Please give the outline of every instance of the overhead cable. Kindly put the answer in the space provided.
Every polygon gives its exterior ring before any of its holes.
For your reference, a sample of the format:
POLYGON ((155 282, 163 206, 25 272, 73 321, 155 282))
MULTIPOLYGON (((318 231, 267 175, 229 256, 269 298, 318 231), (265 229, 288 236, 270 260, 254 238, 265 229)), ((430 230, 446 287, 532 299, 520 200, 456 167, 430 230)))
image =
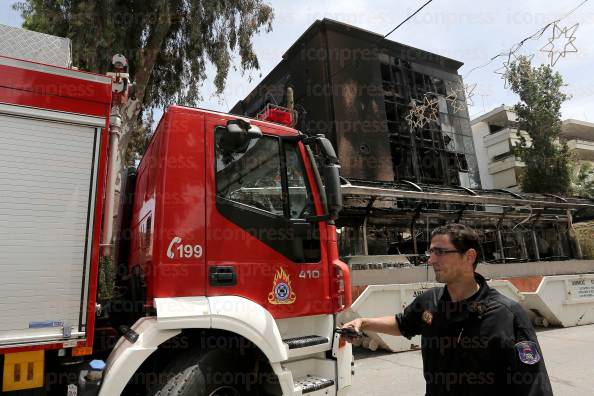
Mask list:
MULTIPOLYGON (((409 16, 404 20, 388 33, 382 37, 385 39, 390 35, 401 26, 405 23, 412 18, 426 6, 434 0, 429 0, 419 8, 412 14, 409 16)), ((587 1, 589 0, 585 0, 587 1)))
POLYGON ((484 64, 477 66, 473 68, 464 75, 464 78, 467 78, 470 74, 476 70, 486 67, 490 64, 497 59, 501 57, 507 57, 508 59, 518 51, 527 41, 532 40, 536 40, 540 39, 549 28, 554 25, 565 19, 571 15, 586 3, 591 0, 583 0, 581 3, 562 17, 548 23, 544 26, 531 35, 527 37, 515 44, 511 46, 509 50, 500 53, 490 58, 490 60, 484 64))

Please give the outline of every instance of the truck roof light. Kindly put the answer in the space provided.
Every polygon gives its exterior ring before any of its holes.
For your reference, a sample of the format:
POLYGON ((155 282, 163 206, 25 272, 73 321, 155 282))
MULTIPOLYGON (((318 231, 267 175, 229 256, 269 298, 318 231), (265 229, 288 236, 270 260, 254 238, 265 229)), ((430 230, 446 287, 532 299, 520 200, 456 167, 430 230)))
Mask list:
POLYGON ((292 127, 295 125, 297 118, 297 113, 294 111, 284 107, 275 105, 269 103, 261 112, 256 115, 256 118, 260 119, 260 120, 272 122, 292 127))

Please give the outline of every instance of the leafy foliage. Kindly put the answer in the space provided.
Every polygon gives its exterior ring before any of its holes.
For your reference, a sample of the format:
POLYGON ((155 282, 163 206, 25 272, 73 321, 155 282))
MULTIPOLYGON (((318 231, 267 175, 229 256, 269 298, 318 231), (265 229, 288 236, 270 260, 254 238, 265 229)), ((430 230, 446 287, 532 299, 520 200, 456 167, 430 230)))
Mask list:
POLYGON ((594 166, 590 163, 586 162, 581 165, 579 169, 573 182, 573 193, 578 196, 586 198, 594 199, 594 166))
MULTIPOLYGON (((74 64, 81 69, 101 73, 109 71, 112 54, 123 53, 129 60, 129 70, 132 80, 136 82, 136 94, 139 104, 127 121, 132 124, 127 127, 141 137, 145 135, 148 128, 141 122, 149 117, 142 112, 153 107, 162 107, 172 103, 195 106, 200 99, 200 85, 206 78, 207 65, 210 61, 215 68, 214 82, 218 93, 222 93, 232 62, 233 55, 238 53, 240 60, 239 68, 243 71, 259 68, 258 59, 253 49, 251 38, 262 30, 270 31, 273 18, 272 8, 259 0, 23 0, 17 2, 13 7, 21 12, 27 29, 72 39, 74 64)), ((126 143, 132 140, 135 144, 144 140, 127 137, 126 143)), ((123 152, 128 149, 124 143, 123 152)))
POLYGON ((136 160, 140 160, 142 155, 147 149, 153 134, 154 116, 154 108, 148 108, 141 113, 142 118, 130 120, 129 125, 129 143, 122 154, 126 165, 135 166, 136 160))
POLYGON ((569 97, 562 92, 563 80, 560 74, 554 71, 547 65, 542 65, 534 69, 526 57, 521 57, 510 64, 507 75, 512 91, 519 95, 520 102, 513 107, 518 118, 518 136, 520 142, 516 147, 516 152, 525 164, 521 180, 521 184, 523 192, 568 194, 571 190, 572 162, 571 154, 566 144, 559 140, 561 129, 561 116, 560 109, 563 102, 569 97), (532 141, 530 143, 519 131, 525 130, 532 141))

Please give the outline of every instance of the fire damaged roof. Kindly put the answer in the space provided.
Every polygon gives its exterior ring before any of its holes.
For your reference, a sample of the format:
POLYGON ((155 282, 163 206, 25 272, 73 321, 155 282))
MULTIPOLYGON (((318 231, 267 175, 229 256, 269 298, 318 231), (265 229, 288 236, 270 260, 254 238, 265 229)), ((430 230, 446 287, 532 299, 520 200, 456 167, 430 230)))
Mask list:
MULTIPOLYGON (((373 255, 398 255, 406 258, 407 266, 427 263, 423 253, 429 246, 432 231, 435 227, 448 223, 465 223, 477 230, 481 238, 480 261, 490 263, 509 263, 514 262, 564 260, 584 257, 576 237, 577 231, 573 223, 594 219, 594 201, 581 198, 567 198, 554 195, 516 193, 505 190, 472 190, 467 188, 416 184, 411 182, 383 183, 360 180, 344 180, 342 188, 344 203, 337 225, 342 231, 339 235, 339 245, 342 256, 373 255)), ((384 264, 378 266, 353 266, 353 269, 393 268, 384 264)))
POLYGON ((424 200, 431 201, 454 202, 472 204, 489 204, 507 206, 529 206, 547 209, 594 209, 594 201, 585 198, 563 197, 552 194, 535 194, 514 192, 506 189, 490 189, 486 190, 478 189, 474 190, 460 186, 443 186, 423 184, 418 184, 406 181, 402 181, 398 183, 387 183, 364 180, 349 180, 343 186, 343 193, 349 196, 369 194, 377 198, 384 197, 424 200))
POLYGON ((463 64, 462 62, 424 50, 413 47, 384 38, 383 35, 335 20, 324 18, 325 19, 315 21, 295 42, 284 54, 283 59, 294 56, 306 46, 312 37, 321 31, 333 31, 345 34, 353 38, 364 40, 380 49, 386 49, 399 54, 400 56, 409 60, 445 69, 450 72, 455 73, 463 64))
POLYGON ((496 221, 507 220, 518 217, 534 221, 547 219, 556 220, 566 216, 568 210, 573 213, 574 222, 589 219, 594 215, 594 201, 585 198, 563 197, 552 194, 538 194, 518 193, 503 189, 483 190, 473 190, 459 186, 420 185, 412 182, 386 183, 363 180, 345 180, 342 189, 344 197, 344 215, 374 212, 376 216, 380 214, 394 214, 413 211, 424 213, 458 214, 455 220, 459 221, 465 217, 479 217, 496 221))
POLYGON ((299 56, 299 52, 310 48, 311 41, 313 37, 322 32, 333 31, 341 33, 353 38, 357 38, 368 42, 369 45, 385 50, 393 54, 399 54, 399 56, 409 61, 434 67, 456 74, 459 68, 463 66, 463 62, 410 46, 387 39, 380 34, 341 22, 326 18, 315 21, 284 53, 280 62, 266 75, 258 86, 248 94, 244 100, 239 100, 230 111, 230 113, 237 114, 242 114, 246 110, 244 107, 246 102, 258 97, 264 93, 262 87, 268 88, 270 83, 276 83, 280 76, 286 73, 286 63, 288 59, 295 56, 299 56))

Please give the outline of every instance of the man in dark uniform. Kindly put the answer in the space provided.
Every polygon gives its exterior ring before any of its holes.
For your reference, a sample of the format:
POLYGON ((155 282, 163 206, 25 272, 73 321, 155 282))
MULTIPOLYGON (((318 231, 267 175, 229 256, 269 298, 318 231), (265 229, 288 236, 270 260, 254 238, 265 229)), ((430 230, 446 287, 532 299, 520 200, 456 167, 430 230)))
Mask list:
POLYGON ((471 227, 460 224, 450 224, 433 230, 427 262, 434 268, 436 280, 446 286, 431 289, 419 296, 401 313, 394 316, 356 319, 342 326, 359 332, 370 331, 403 336, 409 338, 420 334, 424 373, 426 384, 426 396, 454 395, 459 396, 548 396, 553 394, 540 347, 534 330, 524 311, 519 305, 488 286, 482 276, 475 272, 479 247, 479 236, 471 227))

